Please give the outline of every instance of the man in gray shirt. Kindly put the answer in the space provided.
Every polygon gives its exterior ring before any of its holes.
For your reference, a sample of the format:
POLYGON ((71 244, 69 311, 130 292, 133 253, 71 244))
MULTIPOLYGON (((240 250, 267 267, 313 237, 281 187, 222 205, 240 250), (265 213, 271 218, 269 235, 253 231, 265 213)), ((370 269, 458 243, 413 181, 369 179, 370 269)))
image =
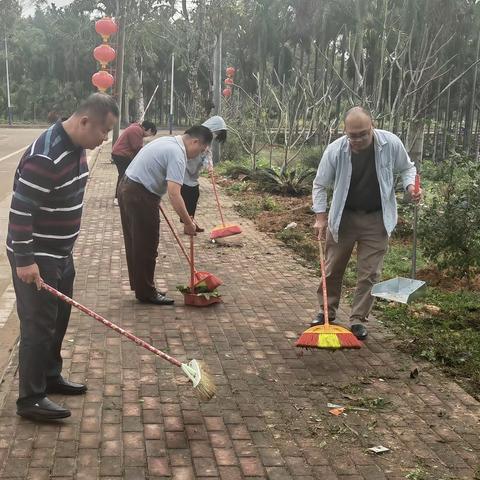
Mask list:
MULTIPOLYGON (((379 279, 384 256, 387 250, 389 237, 397 223, 397 209, 394 185, 394 174, 399 172, 405 189, 415 202, 421 200, 421 190, 418 194, 413 191, 416 169, 399 138, 392 133, 374 128, 370 113, 361 107, 354 107, 345 114, 345 135, 331 143, 324 152, 313 185, 313 210, 316 214, 315 228, 320 241, 326 236, 326 279, 328 294, 328 311, 330 320, 334 320, 339 305, 344 272, 355 246, 357 250, 357 285, 352 304, 350 319, 352 333, 362 341, 367 335, 365 323, 373 305, 372 286, 379 279), (327 215, 327 189, 333 185, 333 196, 329 213, 327 215)), ((324 324, 323 309, 312 322, 311 326, 324 324)), ((319 300, 322 304, 322 296, 319 288, 319 300)))
POLYGON ((138 301, 163 305, 170 305, 174 303, 173 299, 167 298, 164 292, 157 291, 154 280, 155 266, 159 241, 159 229, 160 225, 159 206, 162 196, 167 192, 174 209, 184 223, 184 234, 195 235, 196 228, 186 209, 180 190, 184 180, 186 162, 195 158, 207 149, 212 140, 212 132, 204 126, 193 126, 182 135, 171 137, 163 137, 151 142, 141 149, 127 169, 118 189, 118 198, 121 216, 129 275, 130 285, 138 301))

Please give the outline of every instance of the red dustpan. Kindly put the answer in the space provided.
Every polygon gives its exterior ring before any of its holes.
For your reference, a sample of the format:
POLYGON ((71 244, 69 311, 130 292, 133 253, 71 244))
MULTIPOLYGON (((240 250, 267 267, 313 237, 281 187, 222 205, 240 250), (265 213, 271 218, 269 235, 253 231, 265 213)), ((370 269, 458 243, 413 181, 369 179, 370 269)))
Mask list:
MULTIPOLYGON (((209 272, 203 271, 197 271, 193 266, 193 285, 195 288, 200 287, 204 287, 211 291, 215 290, 218 286, 222 285, 222 281, 217 277, 209 272)), ((182 252, 185 256, 189 264, 192 265, 192 260, 189 256, 186 250, 173 225, 170 220, 167 216, 166 213, 161 205, 158 206, 165 220, 178 244, 182 252)))
POLYGON ((212 166, 210 169, 212 184, 213 189, 222 224, 216 227, 211 231, 210 235, 210 239, 214 240, 215 239, 227 237, 242 233, 242 230, 240 226, 235 224, 226 224, 224 218, 216 188, 216 185, 213 168, 212 166))
POLYGON ((190 285, 188 289, 182 291, 184 298, 185 305, 200 307, 205 307, 222 301, 218 292, 210 290, 206 292, 205 289, 195 285, 194 250, 194 239, 192 235, 190 238, 190 260, 191 258, 190 266, 191 272, 190 285))

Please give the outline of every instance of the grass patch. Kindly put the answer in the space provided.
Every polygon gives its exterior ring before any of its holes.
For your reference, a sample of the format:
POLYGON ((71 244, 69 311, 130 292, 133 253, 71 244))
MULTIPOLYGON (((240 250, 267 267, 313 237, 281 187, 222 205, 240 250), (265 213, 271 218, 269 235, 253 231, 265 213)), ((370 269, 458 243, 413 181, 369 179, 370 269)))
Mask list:
MULTIPOLYGON (((463 289, 460 283, 449 277, 446 272, 441 272, 446 278, 437 287, 428 287, 426 297, 411 306, 380 301, 376 303, 375 315, 401 339, 401 349, 414 356, 423 358, 444 368, 446 372, 455 377, 469 393, 480 400, 480 291, 463 289)), ((252 189, 247 182, 234 182, 226 186, 227 192, 233 196, 236 201, 236 210, 242 215, 256 221, 258 228, 275 236, 318 272, 318 247, 312 228, 314 217, 305 209, 297 210, 309 199, 296 199, 262 194, 252 189), (296 222, 297 226, 288 230, 283 229, 289 222, 296 222)), ((410 219, 407 214, 400 224, 400 229, 391 240, 388 252, 384 260, 383 279, 399 276, 410 277, 412 251, 410 219)), ((344 300, 350 300, 356 283, 356 255, 354 254, 347 268, 344 278, 344 300)), ((419 248, 417 254, 417 268, 422 279, 422 269, 431 268, 419 248)), ((433 281, 432 270, 429 277, 423 277, 431 285, 433 281)))
POLYGON ((471 394, 480 399, 480 292, 462 290, 450 292, 428 287, 426 297, 420 302, 409 305, 405 305, 382 302, 377 302, 376 307, 377 316, 402 339, 402 350, 440 365, 450 374, 457 378, 471 394))

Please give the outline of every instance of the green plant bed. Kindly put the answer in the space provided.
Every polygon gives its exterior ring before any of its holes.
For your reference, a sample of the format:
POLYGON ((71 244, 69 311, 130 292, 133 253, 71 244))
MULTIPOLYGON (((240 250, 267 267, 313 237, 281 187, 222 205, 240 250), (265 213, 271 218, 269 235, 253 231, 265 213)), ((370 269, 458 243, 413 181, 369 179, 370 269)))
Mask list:
POLYGON ((375 306, 376 316, 384 322, 386 326, 399 335, 402 341, 402 350, 410 353, 440 365, 450 374, 462 381, 471 394, 480 399, 480 292, 476 292, 463 290, 452 292, 443 291, 439 289, 429 288, 426 296, 422 301, 409 305, 396 304, 379 301, 375 306))

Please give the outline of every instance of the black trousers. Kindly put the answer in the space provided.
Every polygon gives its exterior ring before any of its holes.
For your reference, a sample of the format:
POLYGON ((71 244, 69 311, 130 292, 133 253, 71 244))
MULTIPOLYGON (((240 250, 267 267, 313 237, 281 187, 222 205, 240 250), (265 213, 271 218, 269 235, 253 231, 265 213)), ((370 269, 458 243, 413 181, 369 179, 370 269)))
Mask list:
POLYGON ((118 176, 115 191, 115 198, 117 198, 117 193, 119 184, 122 177, 124 176, 125 172, 132 160, 133 159, 112 154, 111 156, 113 161, 117 168, 118 174, 118 176))
MULTIPOLYGON (((20 320, 19 375, 19 397, 16 404, 27 405, 46 396, 46 388, 47 382, 55 381, 61 376, 62 367, 61 346, 70 319, 71 306, 42 289, 39 292, 34 284, 27 284, 17 277, 14 255, 8 251, 8 256, 12 270, 13 283, 16 295, 18 316, 20 320)), ((57 259, 50 257, 36 257, 36 261, 44 281, 66 295, 72 297, 75 272, 72 256, 65 259, 57 259)))
POLYGON ((156 261, 158 254, 160 220, 159 211, 160 198, 147 190, 144 186, 124 176, 120 182, 118 192, 118 196, 126 254, 130 285, 137 299, 146 300, 157 294, 154 277, 156 261))
POLYGON ((183 184, 181 188, 181 194, 185 203, 187 211, 192 218, 195 214, 200 193, 199 185, 194 187, 183 184))

